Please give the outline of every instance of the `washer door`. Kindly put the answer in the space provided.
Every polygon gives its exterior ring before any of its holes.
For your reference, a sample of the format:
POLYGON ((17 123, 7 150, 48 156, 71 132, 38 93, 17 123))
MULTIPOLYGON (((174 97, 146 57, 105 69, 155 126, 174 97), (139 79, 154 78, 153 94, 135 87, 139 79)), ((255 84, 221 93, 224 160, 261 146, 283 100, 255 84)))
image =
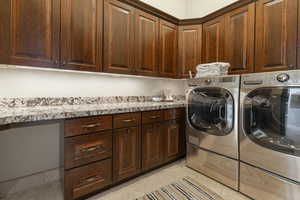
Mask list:
POLYGON ((221 88, 194 88, 190 93, 188 97, 188 121, 191 127, 196 130, 203 132, 209 135, 220 136, 224 136, 230 134, 234 126, 234 101, 233 97, 230 92, 225 89, 221 88))
POLYGON ((244 103, 244 130, 247 137, 257 144, 263 147, 277 151, 295 156, 300 156, 300 87, 268 87, 266 88, 259 88, 249 93, 246 97, 244 103))

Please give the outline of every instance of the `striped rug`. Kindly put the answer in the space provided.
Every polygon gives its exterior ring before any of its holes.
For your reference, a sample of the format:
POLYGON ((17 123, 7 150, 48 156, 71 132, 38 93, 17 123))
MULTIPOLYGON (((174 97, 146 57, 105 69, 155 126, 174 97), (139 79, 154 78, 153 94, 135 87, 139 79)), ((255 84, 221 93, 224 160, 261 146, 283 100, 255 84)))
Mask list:
POLYGON ((142 197, 135 200, 225 200, 212 191, 191 178, 187 177, 186 177, 174 183, 161 188, 158 190, 145 195, 142 197))

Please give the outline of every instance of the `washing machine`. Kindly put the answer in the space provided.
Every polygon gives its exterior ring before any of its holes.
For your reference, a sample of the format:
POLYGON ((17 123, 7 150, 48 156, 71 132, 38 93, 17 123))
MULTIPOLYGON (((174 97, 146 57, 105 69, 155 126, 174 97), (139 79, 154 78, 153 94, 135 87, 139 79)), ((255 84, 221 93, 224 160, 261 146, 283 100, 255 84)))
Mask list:
POLYGON ((256 200, 265 200, 269 199, 276 200, 300 200, 300 70, 293 71, 283 71, 242 75, 241 79, 240 102, 240 138, 240 192, 247 195, 256 200))
POLYGON ((238 120, 240 77, 239 75, 230 75, 224 76, 194 79, 187 80, 188 89, 186 94, 187 106, 187 166, 211 178, 236 190, 238 190, 238 177, 239 165, 238 161, 239 157, 238 150, 238 120))

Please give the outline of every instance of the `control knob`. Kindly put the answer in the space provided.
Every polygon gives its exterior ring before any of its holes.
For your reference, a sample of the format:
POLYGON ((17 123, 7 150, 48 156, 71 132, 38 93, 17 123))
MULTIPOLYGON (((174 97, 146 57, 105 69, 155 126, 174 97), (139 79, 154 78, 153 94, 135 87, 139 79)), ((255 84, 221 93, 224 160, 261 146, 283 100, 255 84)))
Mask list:
POLYGON ((290 76, 286 73, 282 73, 277 76, 277 80, 280 82, 285 82, 289 80, 290 78, 290 76))

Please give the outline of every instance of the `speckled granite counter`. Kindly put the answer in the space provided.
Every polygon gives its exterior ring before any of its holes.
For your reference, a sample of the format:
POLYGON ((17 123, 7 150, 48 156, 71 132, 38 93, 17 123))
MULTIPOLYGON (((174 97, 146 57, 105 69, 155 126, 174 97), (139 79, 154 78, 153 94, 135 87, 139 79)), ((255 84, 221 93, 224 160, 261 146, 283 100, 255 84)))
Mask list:
POLYGON ((0 102, 0 125, 6 125, 14 123, 31 122, 46 120, 52 120, 82 117, 104 115, 111 114, 146 111, 175 108, 180 108, 185 106, 185 101, 177 98, 175 102, 151 102, 142 100, 133 102, 124 102, 123 99, 118 101, 113 101, 110 103, 104 101, 93 104, 93 103, 84 104, 80 103, 75 105, 70 105, 69 103, 49 104, 36 104, 33 106, 24 106, 28 104, 12 104, 15 106, 12 106, 6 102, 2 101, 2 106, 0 102))

